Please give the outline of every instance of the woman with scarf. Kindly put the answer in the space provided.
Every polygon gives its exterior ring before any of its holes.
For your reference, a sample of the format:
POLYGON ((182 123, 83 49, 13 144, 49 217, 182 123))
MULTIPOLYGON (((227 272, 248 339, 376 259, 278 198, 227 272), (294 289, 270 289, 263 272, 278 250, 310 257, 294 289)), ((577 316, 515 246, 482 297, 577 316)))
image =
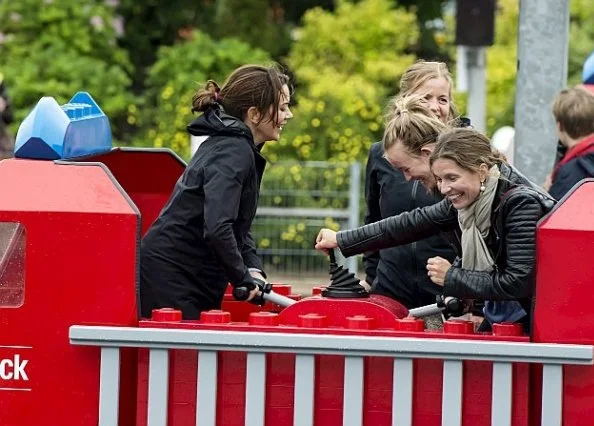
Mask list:
POLYGON ((537 222, 554 206, 554 200, 507 163, 502 155, 492 149, 489 139, 474 129, 458 129, 446 130, 439 135, 430 155, 430 164, 437 188, 445 198, 440 203, 400 214, 356 229, 337 232, 323 228, 316 239, 316 248, 323 251, 338 247, 345 256, 407 243, 442 232, 447 235, 457 248, 459 258, 452 264, 439 256, 427 260, 427 274, 435 285, 442 287, 444 296, 485 301, 484 313, 485 319, 479 330, 488 331, 493 323, 508 321, 522 323, 528 330, 535 279, 535 239, 537 222))

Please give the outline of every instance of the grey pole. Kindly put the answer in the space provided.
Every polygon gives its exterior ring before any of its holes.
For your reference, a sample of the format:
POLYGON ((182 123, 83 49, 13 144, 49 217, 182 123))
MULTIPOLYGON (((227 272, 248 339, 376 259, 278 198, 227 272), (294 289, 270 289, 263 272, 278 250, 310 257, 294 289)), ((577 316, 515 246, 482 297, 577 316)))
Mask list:
POLYGON ((515 120, 515 142, 514 163, 520 170, 536 183, 541 184, 552 169, 555 155, 557 140, 554 121, 551 111, 551 104, 556 94, 566 86, 568 57, 570 0, 520 0, 518 47, 518 71, 516 83, 515 120))
POLYGON ((465 46, 464 50, 466 55, 467 72, 468 82, 468 113, 472 123, 473 128, 481 132, 486 132, 486 80, 485 76, 486 70, 486 56, 484 47, 475 47, 465 46))

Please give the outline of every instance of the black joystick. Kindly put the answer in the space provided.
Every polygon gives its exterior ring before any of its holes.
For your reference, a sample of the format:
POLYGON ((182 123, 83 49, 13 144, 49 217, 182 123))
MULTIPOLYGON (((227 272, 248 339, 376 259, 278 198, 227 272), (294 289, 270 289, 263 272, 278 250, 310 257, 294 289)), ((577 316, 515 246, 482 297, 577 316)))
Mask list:
POLYGON ((334 250, 330 250, 329 254, 330 258, 330 268, 331 282, 329 286, 323 289, 321 293, 323 297, 334 298, 362 298, 369 297, 369 293, 365 289, 360 283, 359 279, 352 273, 337 264, 334 250))
POLYGON ((463 315, 466 311, 467 307, 462 300, 455 297, 447 297, 447 298, 442 295, 436 295, 436 303, 437 307, 442 309, 442 314, 447 318, 453 316, 455 317, 463 315))

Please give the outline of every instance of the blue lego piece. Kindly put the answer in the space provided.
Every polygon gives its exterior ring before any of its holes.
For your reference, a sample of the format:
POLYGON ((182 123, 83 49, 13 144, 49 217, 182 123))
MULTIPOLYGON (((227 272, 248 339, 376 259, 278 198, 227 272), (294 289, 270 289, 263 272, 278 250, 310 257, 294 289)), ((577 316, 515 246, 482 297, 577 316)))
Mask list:
POLYGON ((594 52, 592 52, 585 62, 584 62, 582 74, 582 83, 585 84, 594 84, 594 52))
POLYGON ((17 134, 15 144, 15 157, 22 158, 46 160, 69 159, 110 151, 112 147, 112 140, 110 124, 108 119, 90 95, 86 92, 77 92, 68 103, 60 106, 53 97, 43 97, 20 125, 17 134))

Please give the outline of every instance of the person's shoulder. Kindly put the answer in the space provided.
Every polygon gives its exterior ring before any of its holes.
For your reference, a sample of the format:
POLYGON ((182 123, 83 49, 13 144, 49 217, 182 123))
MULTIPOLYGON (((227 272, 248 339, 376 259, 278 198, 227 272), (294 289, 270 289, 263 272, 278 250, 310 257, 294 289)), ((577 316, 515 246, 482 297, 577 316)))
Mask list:
POLYGON ((594 177, 594 151, 587 154, 576 158, 568 163, 568 165, 575 161, 574 167, 579 167, 583 173, 582 178, 590 177, 594 177))
POLYGON ((253 141, 246 137, 242 135, 234 134, 217 134, 219 135, 214 135, 209 138, 211 141, 213 147, 220 150, 245 153, 254 151, 253 141))
POLYGON ((372 158, 376 159, 384 157, 383 156, 383 151, 382 142, 380 141, 381 142, 376 142, 372 144, 369 150, 369 157, 372 158))
POLYGON ((511 187, 507 192, 502 195, 501 204, 503 210, 510 210, 515 208, 526 209, 530 210, 530 207, 538 207, 547 212, 551 210, 556 203, 556 200, 543 190, 540 190, 531 186, 522 184, 511 187))

